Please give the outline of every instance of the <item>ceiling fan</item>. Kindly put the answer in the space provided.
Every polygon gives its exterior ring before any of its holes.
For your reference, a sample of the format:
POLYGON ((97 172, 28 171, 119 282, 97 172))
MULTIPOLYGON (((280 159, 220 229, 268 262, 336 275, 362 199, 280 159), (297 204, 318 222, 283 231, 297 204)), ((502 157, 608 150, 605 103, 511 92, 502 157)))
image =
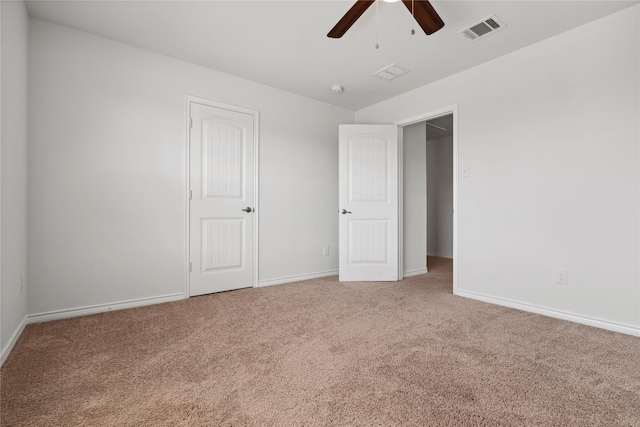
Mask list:
MULTIPOLYGON (((420 26, 427 35, 433 34, 444 26, 444 23, 428 0, 401 0, 404 4, 420 26)), ((376 0, 357 0, 354 4, 326 36, 332 38, 339 38, 343 36, 358 19, 376 0)))

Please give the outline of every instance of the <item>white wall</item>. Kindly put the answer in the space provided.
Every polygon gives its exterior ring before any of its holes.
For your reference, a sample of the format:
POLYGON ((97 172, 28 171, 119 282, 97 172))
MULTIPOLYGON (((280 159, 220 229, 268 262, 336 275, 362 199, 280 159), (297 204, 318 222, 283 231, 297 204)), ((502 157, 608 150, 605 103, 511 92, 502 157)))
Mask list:
POLYGON ((24 2, 2 1, 0 5, 1 21, 1 98, 0 106, 1 128, 1 252, 0 281, 1 307, 0 348, 4 357, 27 314, 27 289, 21 290, 21 281, 20 276, 24 274, 25 288, 27 279, 27 134, 27 109, 28 19, 24 2))
POLYGON ((260 281, 271 280, 337 269, 337 132, 339 123, 353 123, 353 112, 40 20, 31 20, 30 35, 29 239, 30 313, 35 313, 179 293, 184 290, 185 256, 185 95, 192 95, 260 111, 260 281), (332 256, 322 256, 322 245, 331 245, 332 256))
POLYGON ((453 258, 453 137, 450 136, 426 141, 427 187, 427 254, 432 255, 453 258))
MULTIPOLYGON (((458 104, 459 163, 469 167, 469 177, 459 177, 459 227, 458 292, 468 295, 508 303, 569 317, 574 314, 583 320, 640 332, 639 245, 639 138, 640 121, 639 94, 639 25, 640 5, 625 10, 424 87, 356 112, 358 123, 394 122, 458 104), (568 268, 568 286, 554 284, 554 270, 568 268)), ((491 38, 477 43, 490 43, 491 38)))
POLYGON ((403 127, 404 183, 404 199, 403 214, 404 230, 403 245, 404 271, 405 277, 426 272, 427 237, 427 201, 426 194, 427 190, 426 173, 426 131, 424 122, 403 127))

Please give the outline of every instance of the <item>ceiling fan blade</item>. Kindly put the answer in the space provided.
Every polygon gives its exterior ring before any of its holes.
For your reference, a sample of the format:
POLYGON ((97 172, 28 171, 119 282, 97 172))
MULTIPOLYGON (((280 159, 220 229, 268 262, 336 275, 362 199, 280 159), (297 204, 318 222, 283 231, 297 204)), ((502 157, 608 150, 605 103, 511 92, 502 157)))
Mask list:
POLYGON ((408 8, 409 12, 413 12, 414 17, 420 26, 427 35, 431 35, 443 27, 444 23, 429 1, 425 0, 403 0, 404 5, 408 8))
POLYGON ((374 2, 374 0, 357 0, 356 2, 332 29, 327 35, 328 37, 333 38, 338 38, 342 37, 357 20, 374 2))

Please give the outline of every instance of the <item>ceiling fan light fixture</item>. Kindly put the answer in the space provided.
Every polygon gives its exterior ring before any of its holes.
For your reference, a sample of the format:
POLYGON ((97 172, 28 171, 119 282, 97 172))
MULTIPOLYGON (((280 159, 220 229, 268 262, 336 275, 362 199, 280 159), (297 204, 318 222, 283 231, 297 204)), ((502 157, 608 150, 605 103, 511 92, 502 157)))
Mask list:
POLYGON ((395 3, 401 1, 399 0, 383 0, 384 2, 389 3, 395 3))

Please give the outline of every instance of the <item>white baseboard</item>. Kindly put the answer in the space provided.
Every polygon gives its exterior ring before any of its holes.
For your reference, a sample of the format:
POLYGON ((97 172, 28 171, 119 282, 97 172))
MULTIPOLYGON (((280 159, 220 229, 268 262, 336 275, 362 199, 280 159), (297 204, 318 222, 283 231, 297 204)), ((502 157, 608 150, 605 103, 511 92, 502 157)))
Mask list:
POLYGON ((489 303, 547 316, 603 329, 621 333, 640 337, 640 327, 636 327, 588 317, 528 304, 500 298, 493 297, 482 294, 466 291, 458 291, 454 293, 459 296, 465 297, 489 303))
POLYGON ((428 273, 428 269, 426 268, 422 268, 424 269, 411 270, 413 271, 407 271, 403 273, 403 277, 410 277, 422 274, 428 273))
POLYGON ((2 350, 0 357, 0 368, 4 364, 14 346, 18 340, 25 328, 28 322, 28 316, 25 316, 21 322, 18 327, 14 332, 8 342, 2 350))
POLYGON ((15 344, 24 330, 27 324, 43 322, 99 313, 143 306, 179 300, 186 298, 184 293, 176 293, 167 295, 129 300, 105 304, 101 304, 76 308, 52 311, 43 313, 33 314, 26 315, 21 323, 12 336, 0 355, 0 367, 4 364, 15 344))
POLYGON ((160 296, 135 299, 105 304, 100 304, 69 309, 58 310, 42 313, 28 315, 27 323, 37 323, 99 313, 143 306, 168 302, 184 299, 185 293, 176 293, 160 296))
POLYGON ((329 270, 326 271, 308 274, 299 275, 259 281, 257 287, 261 287, 270 286, 288 283, 301 281, 325 277, 338 275, 339 271, 337 270, 329 270))
POLYGON ((438 252, 429 252, 428 250, 427 255, 428 256, 435 256, 445 258, 453 259, 453 254, 442 253, 438 252))

